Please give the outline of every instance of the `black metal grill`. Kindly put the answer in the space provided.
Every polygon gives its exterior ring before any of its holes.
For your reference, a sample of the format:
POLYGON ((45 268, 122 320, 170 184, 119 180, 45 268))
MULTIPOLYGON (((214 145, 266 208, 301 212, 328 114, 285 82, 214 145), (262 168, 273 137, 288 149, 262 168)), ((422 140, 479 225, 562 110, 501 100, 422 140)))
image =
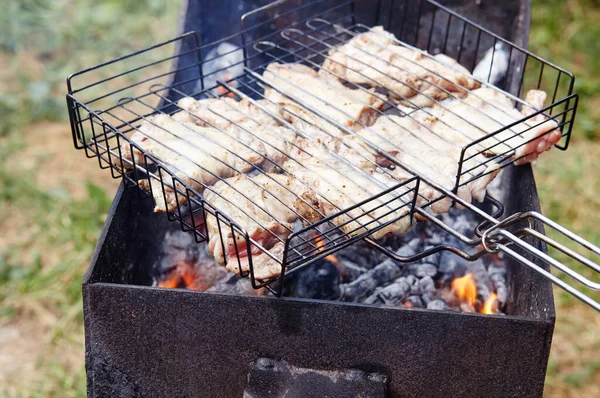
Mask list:
MULTIPOLYGON (((574 79, 569 72, 488 31, 433 1, 378 1, 375 21, 398 36, 396 44, 406 48, 426 50, 425 56, 432 61, 435 54, 447 54, 465 65, 475 65, 488 47, 492 49, 488 75, 481 83, 516 102, 520 108, 531 106, 520 97, 530 88, 546 90, 553 103, 541 110, 531 109, 529 115, 507 124, 496 120, 503 127, 489 133, 422 91, 417 92, 483 135, 462 147, 453 186, 445 186, 399 160, 370 140, 377 133, 356 119, 362 130, 353 131, 297 96, 319 97, 305 87, 286 88, 265 68, 272 62, 304 64, 311 67, 319 67, 330 51, 371 28, 357 20, 354 1, 318 0, 308 3, 284 0, 255 10, 243 16, 241 33, 201 46, 199 36, 194 32, 69 76, 67 99, 76 148, 85 150, 88 157, 97 157, 101 168, 111 168, 113 178, 123 178, 127 185, 141 185, 166 206, 169 196, 173 195, 175 206, 168 215, 170 220, 179 220, 184 230, 193 231, 198 242, 211 238, 205 229, 207 217, 215 218, 224 253, 228 233, 235 242, 243 242, 244 248, 234 244, 238 270, 243 275, 250 275, 254 287, 268 286, 300 266, 309 264, 362 238, 402 262, 399 256, 367 237, 404 217, 417 215, 430 221, 474 247, 484 243, 484 248, 473 255, 448 246, 439 246, 417 255, 422 257, 441 250, 450 250, 466 258, 474 258, 488 251, 503 250, 507 243, 519 239, 497 227, 501 204, 488 197, 498 210, 491 216, 458 196, 460 188, 519 160, 518 149, 541 136, 515 146, 514 138, 542 125, 550 126, 542 135, 560 130, 563 138, 557 147, 564 150, 568 146, 578 98, 572 91, 574 79), (347 208, 338 208, 338 213, 328 216, 313 208, 320 215, 318 223, 302 219, 304 227, 288 229, 285 239, 269 231, 285 247, 282 256, 275 256, 236 221, 206 200, 201 191, 214 192, 212 186, 196 179, 150 153, 129 137, 139 131, 141 122, 154 123, 153 117, 160 114, 171 115, 186 110, 179 107, 176 101, 189 96, 198 99, 230 97, 250 102, 302 137, 305 133, 257 103, 257 99, 265 99, 263 90, 267 86, 285 96, 344 133, 360 138, 372 151, 414 176, 389 187, 362 173, 368 184, 378 185, 378 193, 347 208), (466 236, 432 217, 425 209, 445 198, 470 209, 483 220, 472 236, 466 236), (282 269, 275 278, 256 279, 252 253, 269 255, 282 269), (225 42, 241 42, 243 56, 233 64, 217 65, 240 51, 233 49, 206 59, 203 55, 225 42), (494 62, 501 62, 495 46, 499 43, 508 49, 507 67, 500 76, 494 76, 494 62), (420 196, 419 184, 427 184, 438 193, 433 199, 420 196), (102 76, 93 84, 77 85, 76 81, 84 74, 88 80, 97 75, 102 76), (483 154, 499 146, 507 149, 483 160, 483 154), (240 264, 241 250, 248 254, 248 272, 240 264), (221 79, 221 74, 233 68, 240 70, 235 76, 221 79), (170 61, 176 66, 169 71, 160 72, 170 61), (160 56, 172 47, 176 56, 160 56), (211 71, 204 70, 209 62, 217 66, 211 71), (371 218, 370 213, 383 210, 384 214, 371 218), (392 22, 392 15, 402 19, 402 23, 392 22)), ((188 140, 189 146, 234 170, 234 174, 245 173, 188 140)), ((212 141, 259 173, 266 174, 260 166, 234 153, 224 145, 212 141)), ((326 167, 342 175, 335 164, 348 162, 334 153, 326 167)), ((464 103, 463 99, 435 83, 429 83, 455 101, 464 103)), ((397 104, 388 98, 382 109, 370 108, 380 116, 397 104)), ((244 133, 268 145, 274 146, 244 126, 238 126, 244 133)), ((286 168, 262 153, 257 153, 288 175, 286 168)), ((421 110, 406 110, 405 115, 427 129, 414 115, 421 110)), ((231 133, 203 119, 202 121, 232 139, 231 133)), ((187 157, 187 161, 224 181, 204 166, 187 157)), ((175 155, 186 156, 158 141, 175 155)), ((363 86, 353 85, 354 90, 368 92, 363 86)), ((410 104, 412 99, 393 93, 410 104)), ((345 112, 333 104, 327 104, 341 113, 345 112)), ((502 111, 493 103, 485 101, 487 105, 502 111)), ((247 211, 237 208, 259 224, 247 211)), ((266 208, 261 211, 277 220, 266 208)), ((447 79, 429 69, 438 79, 447 79)), ((588 243, 587 248, 594 251, 594 246, 588 243)), ((226 116, 213 111, 221 119, 226 116)), ((335 78, 343 77, 328 71, 335 78)), ((580 243, 579 238, 566 234, 580 243)), ((290 158, 303 167, 299 160, 290 158)))

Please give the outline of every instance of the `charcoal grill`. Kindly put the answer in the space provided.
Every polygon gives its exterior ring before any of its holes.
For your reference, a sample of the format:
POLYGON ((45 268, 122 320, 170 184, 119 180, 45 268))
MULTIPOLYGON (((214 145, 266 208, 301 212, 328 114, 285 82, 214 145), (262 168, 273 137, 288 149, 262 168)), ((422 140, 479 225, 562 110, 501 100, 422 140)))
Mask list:
MULTIPOLYGON (((353 34, 380 23, 404 42, 432 52, 444 52, 459 59, 465 65, 473 65, 500 41, 511 49, 507 69, 496 83, 517 102, 527 87, 540 87, 551 93, 552 104, 536 113, 556 119, 564 137, 558 148, 567 149, 578 98, 572 93, 573 77, 568 72, 522 49, 526 44, 529 3, 513 2, 501 5, 448 2, 450 9, 430 1, 380 1, 375 8, 367 2, 321 1, 302 4, 282 0, 249 12, 242 20, 242 31, 205 45, 198 34, 189 34, 71 76, 67 98, 75 145, 123 180, 84 284, 88 396, 190 396, 202 391, 207 396, 241 396, 249 364, 260 357, 281 358, 297 366, 319 369, 359 368, 388 375, 390 396, 484 395, 493 396, 541 396, 554 319, 550 280, 598 309, 598 304, 548 272, 549 263, 590 287, 598 286, 546 256, 545 244, 553 244, 596 270, 594 264, 543 236, 543 223, 553 226, 594 252, 597 248, 541 217, 530 166, 513 167, 508 153, 492 159, 502 169, 505 214, 516 214, 501 221, 458 197, 456 193, 469 171, 462 165, 474 148, 512 126, 508 126, 464 147, 454 187, 445 187, 419 176, 380 194, 393 193, 414 214, 436 223, 425 209, 446 196, 479 216, 483 223, 468 237, 439 222, 439 227, 475 247, 471 254, 454 247, 440 246, 418 256, 446 249, 469 259, 497 250, 507 254, 513 287, 506 317, 441 313, 284 298, 250 297, 151 288, 148 266, 165 231, 166 218, 151 213, 151 201, 142 199, 143 191, 130 189, 144 179, 158 181, 165 203, 169 192, 173 192, 177 206, 167 219, 176 220, 200 242, 208 238, 201 228, 207 213, 219 219, 223 229, 242 237, 250 254, 256 244, 236 222, 220 212, 156 158, 144 153, 143 163, 126 165, 121 149, 124 142, 132 150, 144 151, 127 138, 141 122, 157 112, 170 114, 178 110, 175 102, 185 95, 209 97, 219 95, 256 98, 265 83, 258 72, 270 61, 319 63, 328 47, 322 43, 342 26, 344 34, 353 34), (202 62, 204 55, 224 40, 239 44, 244 51, 243 74, 208 85, 202 62), (417 207, 418 184, 425 181, 439 190, 439 197, 417 207), (163 66, 164 70, 150 79, 136 80, 135 74, 147 68, 163 66), (452 9, 497 29, 499 36, 455 13, 452 9), (79 76, 102 75, 96 84, 78 85, 79 76), (175 56, 156 57, 155 52, 172 50, 175 56), (484 250, 475 250, 483 242, 484 250)), ((325 220, 302 229, 285 241, 287 257, 280 259, 282 275, 276 280, 257 280, 250 257, 249 275, 255 287, 267 286, 278 293, 284 276, 363 238, 383 252, 387 249, 366 237, 382 227, 361 225, 366 231, 351 236, 325 220), (330 225, 326 233, 317 227, 330 225)), ((186 3, 182 32, 196 30, 202 8, 194 1, 186 3)), ((413 260, 387 252, 398 261, 413 260)))
MULTIPOLYGON (((533 268, 573 295, 598 309, 600 305, 567 283, 536 266, 510 247, 518 246, 529 251, 582 284, 596 290, 600 286, 539 251, 520 238, 531 234, 597 271, 598 266, 565 246, 527 227, 511 232, 506 228, 523 220, 545 223, 595 253, 600 252, 598 248, 537 213, 516 213, 501 221, 475 207, 458 195, 459 189, 469 183, 514 162, 519 147, 527 144, 510 140, 517 135, 511 130, 528 120, 526 131, 553 120, 564 139, 557 147, 564 150, 568 146, 578 99, 572 92, 574 78, 569 72, 546 61, 434 2, 378 2, 372 23, 384 23, 388 30, 397 34, 399 45, 447 54, 466 64, 474 64, 485 48, 492 48, 491 61, 484 85, 503 92, 523 107, 530 106, 519 97, 529 85, 549 92, 553 103, 462 147, 454 187, 444 186, 395 158, 364 134, 372 130, 357 119, 353 121, 363 127, 357 133, 309 102, 319 97, 308 89, 292 85, 282 88, 278 75, 266 69, 269 62, 302 62, 309 66, 319 66, 330 50, 362 32, 372 30, 363 21, 369 13, 356 14, 354 1, 319 1, 307 3, 279 1, 246 13, 241 19, 241 32, 202 46, 198 34, 187 33, 173 40, 72 75, 68 79, 69 93, 67 97, 75 146, 98 160, 101 167, 110 168, 114 177, 122 177, 127 185, 142 185, 170 211, 169 217, 179 220, 183 229, 193 231, 199 242, 211 238, 203 228, 208 216, 215 219, 223 253, 230 241, 243 243, 244 248, 234 245, 234 256, 224 261, 236 262, 240 274, 249 275, 255 288, 266 286, 273 291, 273 284, 296 270, 362 239, 385 251, 368 236, 391 224, 390 217, 420 217, 437 222, 424 210, 440 200, 449 199, 468 208, 482 218, 486 229, 479 228, 469 237, 438 221, 440 227, 473 246, 483 243, 483 249, 476 255, 442 245, 419 255, 425 256, 439 250, 450 250, 468 259, 490 252, 502 252, 533 268), (176 101, 183 97, 209 98, 227 95, 247 100, 270 115, 277 116, 256 102, 266 86, 289 98, 322 120, 348 134, 358 137, 380 156, 415 176, 392 187, 381 188, 382 192, 327 217, 317 209, 323 220, 313 223, 300 216, 304 228, 289 229, 285 239, 271 232, 284 248, 281 256, 274 255, 234 220, 198 193, 200 189, 215 192, 212 187, 175 165, 166 164, 131 139, 128 134, 139 129, 140 121, 146 121, 161 129, 149 116, 156 114, 172 114, 180 109, 176 101), (241 41, 243 56, 235 65, 217 66, 219 60, 236 50, 214 56, 202 65, 203 53, 226 41, 241 41), (113 89, 112 84, 172 59, 174 70, 113 89), (270 257, 281 269, 272 277, 257 277, 254 263, 257 253, 270 257), (506 70, 491 83, 498 42, 509 49, 506 70), (85 86, 75 84, 81 77, 96 73, 109 73, 115 66, 120 72, 85 86), (176 45, 176 55, 157 59, 155 53, 167 45, 176 45), (481 162, 476 157, 499 145, 507 150, 481 162), (439 193, 435 198, 423 198, 419 189, 420 184, 427 184, 439 193), (219 80, 217 73, 226 70, 240 70, 226 81, 219 80), (204 70, 211 63, 217 65, 215 70, 208 72, 204 70), (375 210, 388 216, 370 217, 375 210), (131 60, 137 66, 122 71, 131 60), (249 265, 242 267, 242 256, 249 265), (418 25, 406 22, 418 19, 418 25), (212 86, 204 87, 210 79, 212 86)), ((173 154, 214 176, 212 171, 169 145, 147 136, 173 154)), ((224 162, 205 149, 186 141, 198 153, 203 153, 209 161, 224 162)), ((231 205, 259 224, 251 214, 226 198, 231 205)), ((259 211, 285 225, 267 209, 256 205, 259 211)), ((239 125, 254 138, 272 146, 268 141, 239 125)), ((203 119, 231 139, 236 139, 232 134, 203 119)), ((303 132, 278 117, 280 121, 302 136, 303 132)), ((268 162, 287 172, 286 168, 267 157, 268 162)), ((327 163, 330 169, 342 175, 337 166, 327 163)), ((333 104, 326 104, 328 108, 344 112, 333 104)), ((222 149, 232 151, 221 143, 212 141, 222 149)), ((428 97, 446 110, 444 103, 428 97)), ((232 171, 241 172, 236 167, 226 164, 232 171)), ((261 167, 245 159, 250 166, 261 167)), ((280 282, 275 292, 282 292, 280 282)), ((302 162, 291 158, 303 168, 302 162)))

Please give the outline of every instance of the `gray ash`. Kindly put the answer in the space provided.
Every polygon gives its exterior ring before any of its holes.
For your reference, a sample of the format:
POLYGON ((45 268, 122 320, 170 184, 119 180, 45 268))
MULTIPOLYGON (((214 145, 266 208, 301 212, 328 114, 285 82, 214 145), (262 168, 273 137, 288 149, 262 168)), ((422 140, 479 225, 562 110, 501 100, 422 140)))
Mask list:
MULTIPOLYGON (((482 311, 484 304, 494 292, 497 296, 494 312, 500 313, 509 295, 505 266, 499 256, 485 256, 472 263, 446 251, 439 252, 412 263, 403 263, 392 260, 365 242, 361 241, 311 265, 297 270, 286 277, 282 295, 292 297, 344 301, 374 305, 472 312, 482 311), (452 287, 452 281, 469 273, 476 289, 476 300, 470 304, 458 298, 452 287)), ((248 279, 238 277, 229 273, 209 256, 204 245, 193 242, 191 235, 177 230, 167 233, 163 248, 164 256, 155 267, 156 284, 167 287, 186 287, 218 292, 226 292, 236 294, 268 294, 265 289, 256 292, 248 279), (173 282, 173 274, 184 275, 175 286, 173 282), (190 284, 189 269, 193 270, 193 280, 190 284), (182 263, 187 271, 182 271, 182 263)), ((422 222, 415 225, 406 234, 386 237, 378 242, 404 258, 440 244, 448 244, 470 252, 474 250, 431 223, 422 222)), ((469 236, 478 222, 464 211, 452 209, 450 213, 438 216, 447 224, 469 236)))

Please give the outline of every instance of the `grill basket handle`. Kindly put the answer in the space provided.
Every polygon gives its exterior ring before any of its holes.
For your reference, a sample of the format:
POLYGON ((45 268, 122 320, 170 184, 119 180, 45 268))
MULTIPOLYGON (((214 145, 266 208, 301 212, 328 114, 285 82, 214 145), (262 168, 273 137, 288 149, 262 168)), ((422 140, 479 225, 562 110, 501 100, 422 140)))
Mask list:
POLYGON ((552 274, 514 250, 510 246, 515 245, 533 255, 567 275, 582 285, 596 291, 600 291, 600 283, 591 280, 528 243, 523 240, 523 236, 531 236, 556 249, 595 271, 595 274, 600 275, 600 265, 560 243, 541 233, 533 228, 533 221, 537 220, 559 232, 563 235, 595 254, 600 256, 600 248, 539 213, 534 211, 517 213, 503 220, 485 231, 482 236, 482 242, 486 251, 490 253, 502 252, 546 277, 558 286, 596 310, 600 312, 600 302, 593 299, 581 291, 552 274), (529 226, 513 232, 508 231, 507 227, 527 219, 529 226))

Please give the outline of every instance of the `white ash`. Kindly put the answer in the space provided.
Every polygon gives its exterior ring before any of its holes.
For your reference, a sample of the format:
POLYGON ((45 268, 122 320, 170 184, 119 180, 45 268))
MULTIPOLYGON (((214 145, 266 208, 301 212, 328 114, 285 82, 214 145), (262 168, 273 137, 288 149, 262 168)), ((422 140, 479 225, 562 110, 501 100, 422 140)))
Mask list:
MULTIPOLYGON (((456 311, 465 310, 473 311, 473 308, 462 308, 456 302, 450 306, 446 299, 452 280, 468 273, 472 274, 478 293, 478 302, 483 303, 493 291, 497 293, 500 307, 507 301, 509 291, 506 281, 506 274, 503 264, 496 264, 497 258, 484 257, 472 263, 448 251, 442 251, 412 263, 397 262, 378 252, 374 252, 365 244, 351 246, 335 254, 339 263, 337 268, 341 275, 348 273, 347 267, 355 271, 364 270, 359 276, 350 280, 341 276, 338 300, 376 305, 415 307, 426 307, 430 309, 443 309, 456 311)), ((476 248, 469 247, 453 236, 429 223, 418 223, 406 234, 398 236, 389 236, 383 239, 379 243, 393 249, 400 256, 406 258, 440 244, 452 245, 470 253, 474 252, 476 248)), ((453 209, 449 215, 440 215, 443 221, 467 236, 472 236, 477 223, 464 211, 453 209)), ((299 271, 296 277, 304 278, 303 272, 299 271)), ((290 292, 293 297, 295 292, 290 292)))
POLYGON ((431 277, 435 276, 438 272, 438 267, 436 264, 428 263, 422 263, 420 264, 409 264, 409 271, 417 277, 422 278, 427 276, 431 277))
POLYGON ((488 268, 488 272, 490 280, 496 292, 498 301, 501 303, 507 303, 509 290, 507 286, 506 271, 503 263, 499 264, 491 263, 488 268))
POLYGON ((394 261, 388 259, 383 262, 371 270, 360 276, 355 280, 340 287, 341 294, 340 299, 344 301, 360 302, 364 298, 368 297, 378 286, 386 285, 401 275, 402 271, 394 261))
POLYGON ((488 272, 486 267, 481 261, 477 261, 472 263, 468 267, 467 272, 472 274, 473 279, 475 283, 477 290, 478 299, 482 301, 486 300, 490 294, 490 280, 488 272))
POLYGON ((448 308, 448 306, 446 302, 440 299, 435 300, 431 301, 427 304, 427 309, 438 310, 447 310, 448 308))
MULTIPOLYGON (((452 280, 471 272, 478 291, 478 302, 483 303, 493 291, 496 295, 501 309, 510 295, 505 266, 499 257, 486 256, 474 262, 470 262, 448 251, 442 251, 411 263, 396 262, 364 242, 358 242, 334 254, 335 262, 322 259, 287 276, 284 285, 284 296, 354 302, 367 304, 458 311, 471 309, 446 301, 452 280)), ((217 271, 211 278, 216 283, 209 291, 237 294, 256 294, 248 279, 229 274, 208 255, 205 244, 197 244, 191 235, 177 230, 167 233, 163 247, 163 256, 155 268, 155 274, 163 275, 179 261, 195 264, 202 273, 217 271), (217 273, 222 270, 223 275, 217 273)), ((377 242, 395 251, 401 257, 408 257, 439 244, 451 245, 471 253, 476 249, 464 245, 461 241, 430 223, 417 223, 406 235, 388 236, 377 242)), ((472 236, 476 223, 465 211, 453 209, 449 215, 438 216, 465 235, 472 236)))

